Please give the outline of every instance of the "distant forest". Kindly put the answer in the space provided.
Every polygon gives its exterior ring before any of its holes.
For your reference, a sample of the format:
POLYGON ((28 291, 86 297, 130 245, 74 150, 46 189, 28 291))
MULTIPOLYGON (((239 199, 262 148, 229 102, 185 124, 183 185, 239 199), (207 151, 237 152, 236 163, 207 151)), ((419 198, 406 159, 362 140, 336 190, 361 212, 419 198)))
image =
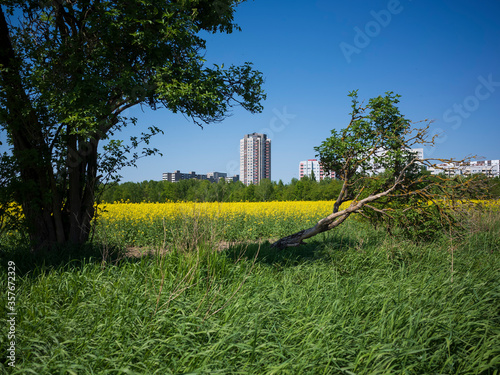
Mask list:
MULTIPOLYGON (((217 183, 212 183, 206 180, 189 179, 173 183, 166 181, 151 181, 117 183, 101 187, 98 200, 107 203, 118 201, 128 201, 132 203, 149 202, 185 201, 202 202, 236 202, 247 201, 251 202, 268 201, 294 201, 298 200, 305 201, 328 200, 336 199, 341 188, 343 181, 326 178, 320 182, 305 176, 300 180, 295 178, 288 184, 284 184, 281 180, 276 182, 265 179, 261 181, 259 185, 253 185, 245 186, 241 181, 228 183, 223 180, 217 183)), ((486 179, 489 190, 489 198, 500 199, 500 178, 496 177, 492 179, 486 179)))

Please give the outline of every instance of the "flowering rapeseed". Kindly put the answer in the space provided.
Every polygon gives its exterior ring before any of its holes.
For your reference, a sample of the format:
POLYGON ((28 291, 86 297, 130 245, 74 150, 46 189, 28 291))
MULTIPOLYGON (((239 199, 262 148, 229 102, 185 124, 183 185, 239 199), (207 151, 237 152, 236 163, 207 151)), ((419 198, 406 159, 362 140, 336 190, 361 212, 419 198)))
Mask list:
POLYGON ((189 233, 189 228, 203 228, 216 234, 219 239, 228 241, 279 237, 304 228, 308 225, 313 225, 316 221, 332 212, 333 201, 292 201, 290 202, 243 202, 221 203, 217 202, 205 203, 184 202, 176 203, 142 203, 138 204, 123 202, 111 204, 104 204, 99 206, 100 214, 97 221, 98 234, 110 237, 122 244, 131 245, 159 245, 163 242, 168 241, 172 235, 182 229, 189 233))

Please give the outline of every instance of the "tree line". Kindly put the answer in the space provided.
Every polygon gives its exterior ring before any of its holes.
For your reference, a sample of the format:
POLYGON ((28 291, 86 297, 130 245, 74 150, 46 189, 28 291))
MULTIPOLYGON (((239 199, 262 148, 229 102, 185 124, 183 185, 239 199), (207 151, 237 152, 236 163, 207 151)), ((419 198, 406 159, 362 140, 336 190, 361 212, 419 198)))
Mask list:
POLYGON ((189 179, 176 182, 150 180, 150 181, 117 183, 101 188, 100 201, 107 203, 118 201, 128 201, 133 203, 148 202, 184 201, 203 202, 236 202, 247 201, 251 202, 270 201, 288 201, 303 200, 307 201, 320 200, 332 200, 341 189, 341 182, 327 178, 319 182, 309 177, 305 177, 300 180, 293 178, 289 184, 284 184, 281 180, 277 182, 266 179, 261 180, 260 184, 246 186, 241 181, 233 182, 228 182, 221 180, 217 183, 212 183, 206 180, 189 179))
MULTIPOLYGON (((189 179, 176 182, 150 180, 141 182, 133 182, 115 183, 111 185, 101 187, 99 197, 101 202, 110 203, 121 201, 128 201, 132 203, 151 202, 183 201, 202 202, 236 202, 247 201, 251 202, 272 201, 300 201, 331 200, 337 198, 342 186, 342 181, 328 178, 319 182, 306 176, 299 180, 295 178, 285 185, 281 180, 277 182, 264 179, 257 185, 244 185, 241 181, 229 182, 222 180, 217 183, 212 183, 206 180, 189 179)), ((500 199, 500 178, 486 179, 489 187, 489 198, 500 199)))

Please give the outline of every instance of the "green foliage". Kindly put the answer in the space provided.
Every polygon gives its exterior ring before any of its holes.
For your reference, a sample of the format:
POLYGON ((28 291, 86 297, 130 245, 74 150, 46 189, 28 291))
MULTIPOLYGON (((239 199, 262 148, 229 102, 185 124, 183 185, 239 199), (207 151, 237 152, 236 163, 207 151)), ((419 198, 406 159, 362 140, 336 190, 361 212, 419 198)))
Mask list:
POLYGON ((489 179, 488 184, 488 194, 490 198, 496 199, 500 199, 500 177, 497 177, 489 179))
POLYGON ((366 214, 370 222, 376 226, 384 227, 388 233, 397 237, 401 237, 406 238, 418 243, 434 241, 445 233, 455 232, 455 229, 458 225, 456 217, 449 215, 445 219, 440 211, 440 207, 436 205, 414 200, 408 200, 405 202, 392 202, 384 207, 391 207, 391 210, 386 214, 381 215, 374 211, 368 211, 366 214))
POLYGON ((324 168, 329 171, 335 171, 340 179, 347 180, 373 173, 382 168, 386 171, 392 171, 393 176, 401 171, 397 168, 403 168, 411 155, 405 147, 405 136, 410 128, 410 121, 401 114, 397 106, 400 96, 389 92, 385 95, 370 99, 366 108, 359 103, 356 89, 348 95, 352 98, 352 119, 349 125, 340 131, 333 129, 330 136, 320 146, 315 148, 324 168))
POLYGON ((243 202, 302 200, 310 201, 325 200, 333 200, 341 190, 341 181, 327 178, 319 182, 305 177, 300 181, 295 179, 289 184, 285 185, 282 181, 276 182, 265 179, 258 185, 245 186, 242 182, 226 182, 222 180, 218 184, 194 179, 184 180, 174 183, 166 181, 156 181, 152 180, 135 183, 131 182, 117 183, 100 187, 99 196, 102 202, 111 203, 118 201, 128 201, 132 203, 177 201, 216 202, 243 202))
POLYGON ((13 204, 14 198, 12 190, 6 188, 9 181, 7 170, 9 170, 12 159, 5 155, 0 158, 0 237, 6 233, 14 233, 22 230, 22 221, 21 208, 17 205, 13 204))

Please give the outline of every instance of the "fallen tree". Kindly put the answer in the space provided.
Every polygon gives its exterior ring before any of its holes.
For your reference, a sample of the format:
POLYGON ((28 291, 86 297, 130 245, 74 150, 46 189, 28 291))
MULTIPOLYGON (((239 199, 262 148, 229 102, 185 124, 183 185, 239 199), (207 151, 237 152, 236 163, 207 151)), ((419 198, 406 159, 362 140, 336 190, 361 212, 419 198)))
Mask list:
POLYGON ((342 182, 342 188, 333 205, 332 213, 320 220, 312 227, 282 238, 271 246, 280 249, 304 244, 304 240, 333 229, 340 225, 353 213, 357 213, 375 225, 383 224, 389 232, 397 226, 412 237, 429 238, 440 230, 451 230, 458 225, 457 214, 462 211, 464 202, 473 197, 479 197, 482 188, 473 177, 433 175, 428 170, 432 168, 440 170, 438 164, 458 162, 452 159, 434 159, 424 158, 421 147, 434 145, 436 136, 429 137, 429 121, 422 127, 413 127, 412 122, 404 117, 396 106, 400 96, 389 92, 382 96, 370 99, 366 106, 358 101, 357 90, 348 95, 353 99, 350 124, 339 132, 335 129, 331 131, 331 136, 315 149, 325 171, 335 171, 336 175, 342 182), (341 209, 342 204, 349 206, 341 209))

